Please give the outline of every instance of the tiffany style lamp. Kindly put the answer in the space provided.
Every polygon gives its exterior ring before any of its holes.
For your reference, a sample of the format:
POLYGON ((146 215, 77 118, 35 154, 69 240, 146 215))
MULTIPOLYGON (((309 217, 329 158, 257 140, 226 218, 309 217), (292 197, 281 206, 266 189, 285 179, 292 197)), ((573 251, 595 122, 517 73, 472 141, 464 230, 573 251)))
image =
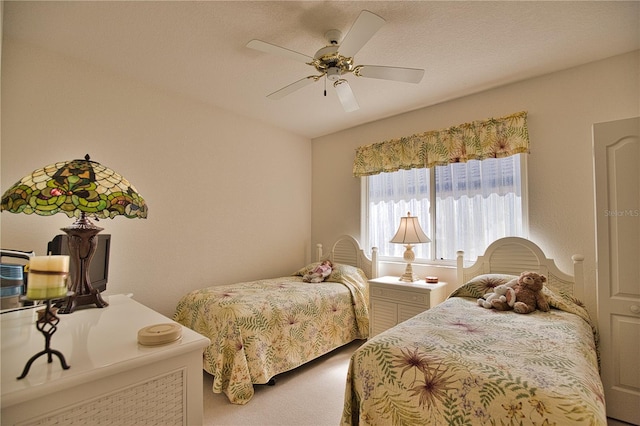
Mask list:
POLYGON ((89 267, 97 245, 97 234, 104 229, 97 226, 89 220, 90 215, 97 219, 114 218, 119 215, 128 218, 147 218, 147 206, 143 198, 126 179, 114 171, 90 159, 89 154, 83 159, 59 162, 34 171, 17 182, 2 195, 0 211, 48 216, 58 213, 65 213, 69 217, 75 217, 76 221, 70 227, 61 228, 68 236, 72 280, 69 284, 69 295, 59 313, 72 313, 77 306, 94 304, 100 308, 108 306, 98 291, 92 287, 89 276, 89 267))

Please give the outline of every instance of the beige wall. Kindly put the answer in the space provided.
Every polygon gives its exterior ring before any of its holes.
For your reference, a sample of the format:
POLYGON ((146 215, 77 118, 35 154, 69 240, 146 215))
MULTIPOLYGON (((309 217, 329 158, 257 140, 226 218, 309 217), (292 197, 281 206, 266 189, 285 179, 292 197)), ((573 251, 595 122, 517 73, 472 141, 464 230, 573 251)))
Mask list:
MULTIPOLYGON (((111 269, 108 293, 133 293, 137 300, 167 315, 172 315, 178 298, 189 290, 227 282, 290 274, 310 259, 311 199, 311 141, 278 129, 158 90, 143 83, 5 39, 2 54, 2 93, 1 192, 33 170, 54 162, 80 158, 89 153, 92 159, 112 168, 130 180, 145 198, 150 209, 147 220, 112 219, 96 223, 112 235, 111 269)), ((0 243, 3 248, 35 250, 37 254, 45 254, 47 242, 73 221, 62 214, 48 217, 3 212, 0 216, 0 243)))
MULTIPOLYGON (((530 238, 542 248, 548 256, 558 259, 559 267, 568 272, 572 271, 571 255, 577 253, 585 255, 585 271, 589 292, 586 300, 593 308, 595 301, 595 218, 591 130, 594 123, 632 117, 640 115, 640 56, 635 52, 495 89, 361 126, 313 140, 313 199, 312 242, 330 242, 338 235, 345 233, 360 236, 360 179, 351 176, 351 167, 356 147, 418 132, 440 129, 469 121, 501 116, 524 110, 528 111, 531 151, 528 162, 529 172, 530 238)), ((438 275, 452 281, 451 270, 413 267, 419 273, 438 275)), ((382 273, 399 270, 397 265, 382 265, 382 273)))
MULTIPOLYGON (((586 279, 591 287, 587 302, 594 303, 595 251, 591 124, 639 115, 639 53, 636 52, 462 98, 358 127, 310 141, 269 126, 167 93, 118 75, 4 39, 2 55, 2 137, 0 146, 2 191, 31 170, 52 162, 81 157, 85 154, 125 175, 146 198, 151 211, 148 220, 113 219, 98 222, 113 237, 112 266, 108 293, 133 293, 138 300, 170 316, 177 300, 186 291, 211 284, 285 274, 310 259, 312 244, 333 242, 340 234, 360 235, 360 181, 350 175, 355 147, 421 131, 444 128, 459 123, 528 110, 531 141, 529 172, 531 237, 565 270, 571 271, 570 254, 579 253, 586 255, 586 279), (192 211, 187 214, 175 211, 176 204, 192 211), (189 188, 194 182, 207 190, 197 191, 189 188), (290 254, 274 256, 273 252, 290 254)), ((44 252, 47 241, 72 221, 65 216, 41 217, 4 213, 0 217, 0 243, 3 247, 44 252)), ((434 274, 453 282, 452 270, 416 268, 419 273, 434 274)), ((400 273, 404 265, 383 265, 382 273, 400 273)))

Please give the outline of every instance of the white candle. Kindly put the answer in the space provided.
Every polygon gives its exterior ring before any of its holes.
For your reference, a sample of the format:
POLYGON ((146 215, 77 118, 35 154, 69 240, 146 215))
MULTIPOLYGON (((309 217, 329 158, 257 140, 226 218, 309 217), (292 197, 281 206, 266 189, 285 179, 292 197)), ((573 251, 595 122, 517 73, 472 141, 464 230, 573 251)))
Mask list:
POLYGON ((31 258, 29 264, 31 269, 40 271, 63 272, 69 272, 69 256, 61 255, 54 255, 50 256, 35 256, 31 258))
POLYGON ((35 256, 30 259, 29 266, 29 272, 27 286, 27 298, 34 300, 41 300, 62 297, 67 294, 67 280, 69 269, 69 256, 55 255, 57 256, 35 256))

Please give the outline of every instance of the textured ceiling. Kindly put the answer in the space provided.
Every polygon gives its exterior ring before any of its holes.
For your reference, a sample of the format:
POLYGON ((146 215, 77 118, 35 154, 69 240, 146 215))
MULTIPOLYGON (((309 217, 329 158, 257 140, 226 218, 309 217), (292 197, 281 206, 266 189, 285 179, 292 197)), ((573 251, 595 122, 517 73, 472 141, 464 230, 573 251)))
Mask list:
POLYGON ((631 51, 640 48, 640 2, 606 1, 496 1, 371 1, 256 1, 117 1, 86 2, 82 1, 6 1, 4 7, 3 37, 33 44, 166 89, 312 138, 502 85, 631 51), (384 17, 386 23, 355 56, 355 64, 384 65, 426 69, 425 76, 418 85, 351 76, 347 77, 360 106, 359 110, 349 113, 344 112, 331 85, 325 96, 323 79, 276 102, 265 96, 316 71, 308 65, 246 48, 247 41, 255 38, 311 56, 327 43, 323 35, 330 29, 338 29, 345 35, 363 8, 384 17))

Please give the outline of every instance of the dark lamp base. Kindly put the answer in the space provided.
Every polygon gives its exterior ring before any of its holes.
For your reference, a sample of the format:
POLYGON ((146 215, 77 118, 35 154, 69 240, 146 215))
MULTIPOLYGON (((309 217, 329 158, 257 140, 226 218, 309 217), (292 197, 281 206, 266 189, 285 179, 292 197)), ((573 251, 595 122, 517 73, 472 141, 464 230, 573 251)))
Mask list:
POLYGON ((89 274, 90 268, 90 263, 95 253, 97 245, 97 234, 103 230, 103 228, 95 226, 84 214, 78 219, 71 226, 61 229, 68 234, 69 251, 71 259, 72 277, 72 281, 68 288, 73 294, 64 302, 63 307, 57 312, 61 314, 68 314, 73 312, 77 307, 85 305, 94 305, 99 308, 108 307, 108 303, 104 301, 99 292, 92 287, 89 274))
POLYGON ((100 293, 96 290, 92 289, 94 293, 90 294, 69 296, 64 302, 63 307, 57 312, 60 314, 68 314, 73 312, 78 307, 86 305, 94 305, 99 308, 107 307, 108 303, 102 298, 100 293))

